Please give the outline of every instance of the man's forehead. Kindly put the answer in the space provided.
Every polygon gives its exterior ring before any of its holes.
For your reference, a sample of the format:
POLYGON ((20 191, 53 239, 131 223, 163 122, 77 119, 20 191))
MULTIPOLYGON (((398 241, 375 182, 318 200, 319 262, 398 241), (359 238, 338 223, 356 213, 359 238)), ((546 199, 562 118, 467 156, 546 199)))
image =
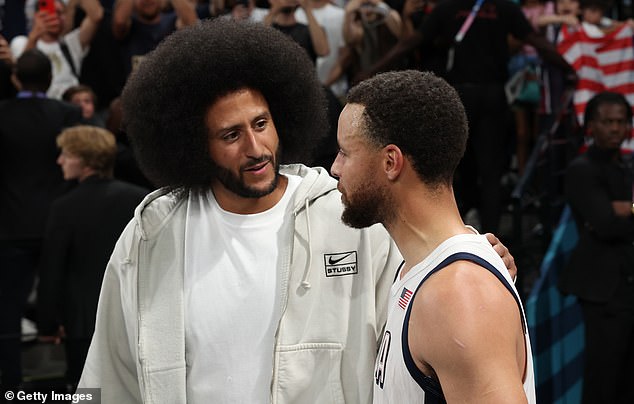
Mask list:
POLYGON ((205 118, 208 129, 213 130, 222 130, 244 122, 245 118, 251 120, 261 116, 273 119, 267 102, 260 92, 247 88, 237 90, 227 93, 217 98, 207 107, 206 118, 205 118))
POLYGON ((248 87, 242 87, 233 89, 222 93, 214 98, 208 106, 208 108, 212 108, 215 105, 222 102, 235 97, 241 95, 249 93, 255 97, 260 99, 264 101, 268 106, 268 102, 266 98, 262 93, 262 92, 256 89, 248 87))
POLYGON ((365 109, 365 106, 358 104, 346 104, 340 116, 339 129, 337 135, 338 143, 339 141, 341 147, 349 148, 362 147, 368 143, 368 139, 364 135, 365 117, 363 113, 365 109))
POLYGON ((620 103, 616 102, 607 102, 603 103, 598 106, 598 110, 603 111, 611 110, 613 111, 615 110, 626 111, 626 106, 620 103))
POLYGON ((349 103, 344 106, 341 114, 343 117, 344 113, 349 121, 351 126, 355 128, 358 128, 362 126, 364 121, 363 114, 365 107, 364 105, 356 103, 349 103))
POLYGON ((611 116, 618 115, 623 116, 627 115, 627 109, 625 105, 618 103, 602 103, 597 107, 596 111, 595 118, 601 118, 611 114, 611 116))

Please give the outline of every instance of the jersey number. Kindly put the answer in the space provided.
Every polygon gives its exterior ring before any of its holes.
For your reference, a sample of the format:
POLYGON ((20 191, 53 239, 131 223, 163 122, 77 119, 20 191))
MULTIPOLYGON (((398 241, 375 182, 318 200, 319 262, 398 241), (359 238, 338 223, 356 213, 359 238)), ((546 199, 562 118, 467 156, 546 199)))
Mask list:
POLYGON ((377 384, 382 390, 384 386, 385 376, 385 372, 387 364, 387 361, 391 343, 391 335, 390 331, 385 331, 380 348, 378 354, 375 367, 375 374, 374 372, 376 386, 377 384))

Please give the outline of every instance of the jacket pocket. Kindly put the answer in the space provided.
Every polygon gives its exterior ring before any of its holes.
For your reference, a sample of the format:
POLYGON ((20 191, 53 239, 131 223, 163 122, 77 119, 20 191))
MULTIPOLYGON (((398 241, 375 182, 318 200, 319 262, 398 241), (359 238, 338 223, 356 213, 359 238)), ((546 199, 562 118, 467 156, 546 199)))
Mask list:
POLYGON ((148 372, 145 377, 145 385, 146 393, 144 398, 144 402, 150 404, 186 404, 186 371, 184 363, 180 366, 174 367, 169 367, 162 369, 155 369, 148 372))
POLYGON ((335 343, 308 343, 288 346, 278 346, 276 350, 276 373, 274 381, 272 402, 280 404, 303 404, 307 403, 324 404, 330 404, 345 403, 343 392, 341 376, 341 367, 343 348, 341 344, 335 343))

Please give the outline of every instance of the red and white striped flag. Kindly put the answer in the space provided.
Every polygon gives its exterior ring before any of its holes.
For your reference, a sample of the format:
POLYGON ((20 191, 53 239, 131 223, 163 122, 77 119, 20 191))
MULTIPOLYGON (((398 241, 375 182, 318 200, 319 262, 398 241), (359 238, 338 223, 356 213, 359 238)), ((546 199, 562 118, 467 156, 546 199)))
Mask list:
MULTIPOLYGON (((583 126, 583 115, 587 102, 596 94, 602 91, 611 91, 623 94, 634 109, 634 49, 633 32, 629 25, 624 24, 610 32, 604 33, 594 26, 585 23, 576 28, 563 26, 560 32, 558 40, 558 50, 567 62, 573 66, 577 73, 579 79, 573 100, 575 111, 579 124, 583 126)), ((634 139, 631 138, 623 144, 624 151, 634 151, 634 139)))

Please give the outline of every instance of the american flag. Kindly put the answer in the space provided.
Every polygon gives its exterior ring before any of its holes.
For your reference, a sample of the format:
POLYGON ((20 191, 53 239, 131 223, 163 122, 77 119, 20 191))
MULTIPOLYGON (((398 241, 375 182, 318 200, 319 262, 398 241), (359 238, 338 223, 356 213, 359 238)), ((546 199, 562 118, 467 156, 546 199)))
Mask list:
POLYGON ((403 289, 398 302, 399 307, 400 307, 405 310, 412 296, 412 291, 408 290, 407 288, 403 288, 403 289))
MULTIPOLYGON (((586 104, 593 96, 602 91, 611 91, 623 94, 634 109, 634 49, 633 32, 629 25, 624 24, 608 33, 604 33, 585 23, 576 29, 567 26, 563 26, 558 39, 558 51, 575 69, 579 78, 573 101, 575 111, 579 124, 583 124, 583 117, 586 104)), ((622 150, 627 151, 634 150, 634 130, 631 138, 622 144, 622 150)))

